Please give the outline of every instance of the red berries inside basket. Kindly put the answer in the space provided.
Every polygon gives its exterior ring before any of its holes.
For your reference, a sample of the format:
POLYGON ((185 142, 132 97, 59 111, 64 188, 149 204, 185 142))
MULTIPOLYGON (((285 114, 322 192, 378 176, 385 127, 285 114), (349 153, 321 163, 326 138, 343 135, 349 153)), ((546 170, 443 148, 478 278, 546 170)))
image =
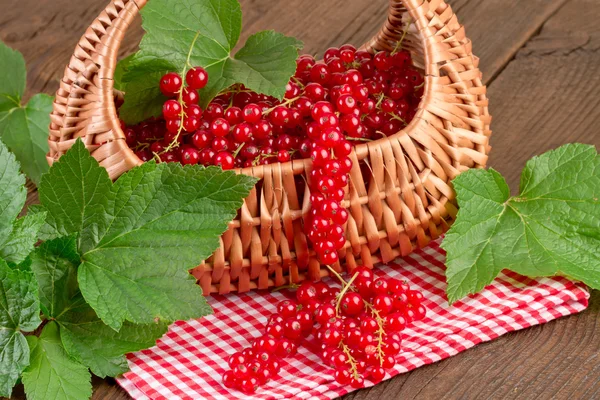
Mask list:
POLYGON ((223 383, 226 387, 240 390, 248 394, 252 393, 271 379, 278 376, 286 358, 295 356, 299 346, 304 345, 310 350, 318 352, 324 365, 331 367, 331 373, 339 384, 359 388, 363 386, 366 380, 376 383, 384 379, 388 370, 392 369, 396 363, 396 357, 401 349, 401 332, 413 322, 424 318, 426 313, 421 292, 411 290, 407 284, 396 279, 376 278, 369 268, 359 267, 353 271, 352 278, 347 282, 337 275, 342 282, 342 287, 330 287, 322 282, 314 283, 306 281, 297 288, 294 300, 282 300, 277 306, 276 312, 269 317, 261 336, 254 340, 248 348, 231 355, 228 361, 229 368, 223 375, 223 383))
POLYGON ((346 246, 345 225, 350 215, 343 202, 352 176, 370 176, 370 166, 365 162, 353 166, 350 156, 354 144, 367 142, 395 134, 412 121, 423 93, 423 75, 412 66, 410 53, 403 50, 391 52, 383 51, 373 54, 347 44, 337 48, 330 48, 325 52, 323 61, 318 61, 311 55, 298 56, 296 73, 288 83, 283 101, 257 93, 236 84, 221 93, 203 110, 198 106, 200 99, 199 91, 206 86, 210 77, 202 67, 195 67, 185 72, 185 80, 175 72, 164 74, 159 83, 161 92, 168 98, 163 105, 162 116, 124 129, 127 142, 142 161, 175 162, 220 166, 224 170, 311 158, 313 168, 305 179, 298 179, 298 194, 303 193, 307 181, 312 206, 309 215, 304 217, 305 232, 319 260, 325 264, 336 264, 342 249, 346 246))

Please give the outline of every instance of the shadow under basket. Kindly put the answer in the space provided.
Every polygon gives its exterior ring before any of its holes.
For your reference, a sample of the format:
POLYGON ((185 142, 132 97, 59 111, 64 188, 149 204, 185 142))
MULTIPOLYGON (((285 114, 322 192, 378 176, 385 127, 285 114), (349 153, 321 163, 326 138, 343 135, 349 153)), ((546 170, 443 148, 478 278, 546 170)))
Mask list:
MULTIPOLYGON (((415 66, 425 73, 424 94, 415 117, 409 125, 392 136, 357 145, 350 156, 353 166, 344 203, 351 215, 345 227, 347 238, 346 246, 338 252, 342 263, 350 270, 357 265, 371 266, 380 262, 385 263, 425 245, 445 232, 456 217, 457 210, 451 180, 466 169, 485 167, 489 151, 490 121, 486 91, 471 44, 450 6, 442 0, 390 0, 388 18, 378 33, 361 48, 369 51, 392 50, 406 28, 403 46, 411 52, 415 66), (361 169, 359 162, 369 166, 361 169)), ((309 245, 303 229, 303 220, 310 211, 308 179, 311 160, 294 160, 290 162, 257 166, 236 171, 262 179, 246 199, 240 211, 220 240, 220 246, 213 256, 191 271, 206 294, 269 288, 309 279, 315 280, 329 273, 325 266, 321 266, 309 245), (304 177, 304 190, 298 190, 299 175, 304 177)), ((114 103, 113 77, 119 46, 128 27, 147 0, 113 0, 87 30, 76 47, 56 95, 50 128, 48 161, 51 165, 81 137, 91 153, 114 179, 130 169, 142 163, 127 146, 114 103)), ((338 263, 333 268, 340 272, 344 266, 338 263)))

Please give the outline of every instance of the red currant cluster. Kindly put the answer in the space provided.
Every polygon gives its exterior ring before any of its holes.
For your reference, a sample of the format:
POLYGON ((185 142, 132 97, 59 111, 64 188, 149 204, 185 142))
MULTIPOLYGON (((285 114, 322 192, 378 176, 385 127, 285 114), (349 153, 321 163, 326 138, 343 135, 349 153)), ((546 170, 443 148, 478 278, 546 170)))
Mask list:
POLYGON ((400 333, 408 324, 424 318, 426 313, 421 292, 410 289, 407 283, 394 279, 376 278, 371 270, 365 267, 359 267, 353 271, 352 279, 346 283, 338 274, 342 288, 332 288, 322 282, 313 283, 306 281, 297 288, 295 300, 282 300, 277 307, 277 312, 270 316, 262 336, 254 340, 250 347, 232 355, 229 360, 230 369, 223 374, 223 382, 226 387, 240 390, 251 394, 280 372, 282 359, 295 355, 300 343, 319 351, 324 364, 333 368, 333 375, 338 383, 356 388, 363 387, 365 379, 377 383, 384 379, 386 372, 396 364, 395 357, 400 352, 401 338, 400 333))
MULTIPOLYGON (((348 44, 330 49, 325 52, 323 61, 317 62, 310 54, 298 57, 296 72, 287 85, 283 101, 248 90, 241 85, 235 85, 220 94, 203 110, 198 106, 199 96, 197 90, 203 88, 209 79, 206 71, 199 66, 189 70, 186 75, 187 87, 183 87, 183 80, 177 73, 169 73, 163 76, 159 88, 169 99, 163 104, 163 119, 149 120, 135 127, 125 129, 127 143, 136 150, 137 156, 144 161, 155 158, 159 161, 222 166, 223 170, 277 162, 285 162, 298 158, 312 158, 313 167, 308 178, 312 205, 311 213, 304 224, 306 233, 321 262, 329 265, 338 262, 338 252, 346 243, 344 226, 350 215, 342 204, 353 162, 349 158, 352 148, 351 141, 368 141, 396 133, 413 118, 423 92, 423 76, 412 65, 410 53, 404 50, 372 54, 348 44)), ((299 181, 299 194, 304 192, 304 182, 299 181)))
POLYGON ((161 79, 159 85, 161 91, 168 99, 163 105, 162 115, 164 120, 154 118, 135 127, 124 129, 126 141, 130 147, 137 150, 136 155, 143 161, 147 161, 158 156, 158 161, 169 162, 179 161, 183 164, 196 164, 200 161, 198 151, 190 146, 180 146, 183 142, 183 136, 197 131, 201 126, 203 112, 202 108, 198 105, 200 98, 198 91, 206 86, 208 79, 208 73, 201 67, 194 67, 186 72, 186 87, 184 87, 182 78, 179 74, 172 72, 165 74, 161 79))

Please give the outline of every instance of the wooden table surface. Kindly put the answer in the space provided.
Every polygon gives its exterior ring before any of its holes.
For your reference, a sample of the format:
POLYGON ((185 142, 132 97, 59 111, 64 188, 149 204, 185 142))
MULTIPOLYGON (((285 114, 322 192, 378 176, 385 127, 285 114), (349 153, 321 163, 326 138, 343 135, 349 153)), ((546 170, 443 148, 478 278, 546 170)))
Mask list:
MULTIPOLYGON (((569 142, 584 142, 600 146, 600 0, 449 0, 473 42, 489 92, 493 122, 492 151, 489 164, 505 175, 513 191, 517 189, 519 176, 525 161, 535 155, 569 142)), ((580 314, 510 334, 435 364, 423 367, 370 388, 347 395, 346 399, 435 399, 448 398, 485 399, 528 398, 587 399, 600 398, 600 292, 592 293, 589 309, 580 314)), ((77 40, 105 5, 106 0, 1 0, 0 39, 23 53, 27 62, 29 94, 40 92, 54 93, 77 40)), ((257 30, 274 29, 305 41, 305 52, 321 54, 328 46, 346 43, 361 44, 378 29, 386 14, 386 0, 241 0, 244 17, 244 37, 257 30)), ((93 399, 127 399, 127 395, 114 381, 95 378, 93 399)), ((134 50, 142 33, 139 23, 130 30, 123 53, 134 50)), ((14 398, 24 398, 22 386, 15 388, 14 398)), ((29 201, 36 202, 36 196, 32 189, 29 201)))

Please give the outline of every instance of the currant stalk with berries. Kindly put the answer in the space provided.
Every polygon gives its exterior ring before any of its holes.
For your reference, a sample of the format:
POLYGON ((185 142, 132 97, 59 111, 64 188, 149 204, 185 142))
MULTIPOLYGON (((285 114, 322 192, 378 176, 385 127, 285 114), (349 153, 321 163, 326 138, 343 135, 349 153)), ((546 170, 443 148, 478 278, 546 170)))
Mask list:
POLYGON ((426 313, 421 292, 410 289, 407 283, 391 278, 376 278, 371 270, 365 267, 359 267, 353 271, 352 278, 347 282, 333 270, 330 271, 340 280, 342 288, 333 288, 322 282, 304 282, 296 289, 295 300, 283 300, 277 304, 277 312, 270 316, 261 336, 253 341, 249 347, 229 357, 229 370, 223 374, 223 384, 227 387, 251 393, 279 374, 284 359, 295 356, 299 346, 303 345, 319 352, 323 364, 333 368, 332 374, 337 383, 355 388, 363 387, 366 380, 376 383, 384 379, 386 374, 396 363, 395 357, 401 350, 401 332, 413 322, 424 318, 426 313))

